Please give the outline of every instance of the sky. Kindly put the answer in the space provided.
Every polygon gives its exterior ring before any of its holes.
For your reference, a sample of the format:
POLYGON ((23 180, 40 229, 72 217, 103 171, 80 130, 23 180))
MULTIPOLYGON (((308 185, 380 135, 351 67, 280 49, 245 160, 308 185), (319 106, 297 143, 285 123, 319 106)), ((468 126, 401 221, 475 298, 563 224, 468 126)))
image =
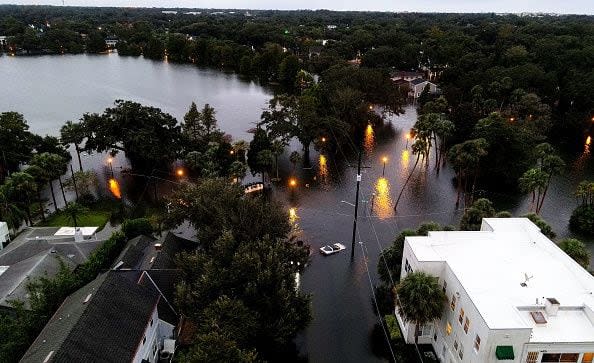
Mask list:
MULTIPOLYGON (((594 0, 442 0, 416 0, 412 1, 396 0, 252 0, 248 1, 230 0, 76 0, 64 0, 66 5, 81 6, 165 7, 207 8, 264 9, 278 9, 282 10, 297 9, 363 10, 382 11, 452 12, 546 12, 572 14, 594 14, 594 0)), ((4 3, 24 5, 62 5, 62 0, 0 0, 0 4, 4 3)))

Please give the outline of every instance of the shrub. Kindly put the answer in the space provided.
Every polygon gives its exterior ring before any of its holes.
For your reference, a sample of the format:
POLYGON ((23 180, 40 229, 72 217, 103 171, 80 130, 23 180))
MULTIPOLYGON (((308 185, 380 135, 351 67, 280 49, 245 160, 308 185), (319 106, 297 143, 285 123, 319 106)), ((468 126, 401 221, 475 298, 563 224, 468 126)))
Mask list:
POLYGON ((384 318, 391 340, 397 340, 401 338, 402 338, 401 332, 396 318, 393 313, 388 315, 385 315, 384 318))
POLYGON ((551 226, 544 220, 538 215, 534 213, 530 213, 523 216, 524 218, 528 218, 530 220, 536 225, 538 226, 542 233, 550 239, 554 239, 556 237, 556 233, 553 231, 551 226))
POLYGON ((127 239, 131 239, 136 237, 140 235, 145 235, 150 236, 153 232, 153 228, 151 222, 146 218, 139 218, 133 219, 125 220, 122 225, 122 231, 125 235, 127 239))
POLYGON ((589 265, 591 256, 590 253, 584 244, 580 240, 569 238, 565 239, 559 243, 559 247, 568 255, 583 267, 587 269, 589 265))
POLYGON ((585 204, 577 207, 573 212, 570 218, 569 225, 572 231, 580 233, 591 236, 594 235, 594 206, 585 204))

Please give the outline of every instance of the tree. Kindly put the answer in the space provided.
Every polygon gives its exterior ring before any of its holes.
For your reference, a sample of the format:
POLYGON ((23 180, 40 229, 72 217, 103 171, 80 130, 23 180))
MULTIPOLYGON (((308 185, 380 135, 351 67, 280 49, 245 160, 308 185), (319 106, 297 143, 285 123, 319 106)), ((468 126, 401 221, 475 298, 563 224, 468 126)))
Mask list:
POLYGON ((37 192, 37 186, 33 177, 26 172, 16 172, 6 179, 5 184, 13 197, 13 202, 17 205, 19 209, 24 211, 29 225, 32 225, 31 210, 31 201, 33 197, 37 192))
POLYGON ((530 213, 522 216, 523 218, 527 218, 533 222, 540 229, 541 233, 542 233, 550 239, 554 239, 556 237, 556 233, 553 231, 551 226, 544 220, 538 215, 534 213, 530 213))
POLYGON ((419 138, 414 141, 411 147, 413 155, 417 156, 413 167, 401 189, 401 190, 395 203, 394 210, 396 211, 400 200, 404 191, 414 172, 419 162, 421 157, 425 158, 426 156, 428 159, 427 150, 427 140, 423 138, 419 138))
POLYGON ((257 173, 264 173, 266 166, 261 164, 258 156, 262 151, 266 150, 270 151, 272 148, 272 143, 266 131, 261 128, 257 128, 255 132, 252 140, 250 143, 247 155, 248 160, 247 161, 251 171, 254 176, 257 173))
POLYGON ((60 184, 65 204, 67 203, 64 193, 61 179, 61 175, 65 173, 67 168, 67 163, 62 157, 56 154, 44 153, 39 154, 35 154, 31 160, 30 165, 38 167, 42 171, 41 180, 43 181, 47 181, 50 187, 52 197, 55 211, 59 210, 58 209, 53 186, 53 181, 58 178, 60 184))
POLYGON ((491 218, 496 216, 496 212, 491 201, 485 198, 481 198, 476 200, 471 207, 466 210, 460 222, 460 230, 467 231, 479 231, 481 228, 483 218, 491 218))
POLYGON ((15 197, 11 188, 12 185, 6 184, 0 184, 0 220, 6 222, 10 230, 15 231, 21 224, 25 216, 24 212, 15 202, 15 197))
POLYGON ((415 344, 418 344, 418 338, 421 326, 431 322, 440 318, 444 308, 446 300, 445 295, 438 283, 438 278, 421 271, 408 274, 398 285, 395 290, 396 296, 396 303, 399 313, 406 322, 415 323, 415 344))
POLYGON ((88 35, 86 44, 86 48, 87 52, 92 53, 100 53, 105 52, 107 47, 103 35, 98 31, 91 31, 88 35))
POLYGON ((587 269, 590 263, 591 255, 584 243, 576 239, 568 238, 561 241, 558 246, 568 255, 573 259, 585 269, 587 269))
POLYGON ((76 189, 77 192, 82 199, 88 198, 88 197, 93 195, 93 191, 99 186, 99 183, 97 175, 92 169, 87 171, 81 171, 75 172, 73 177, 66 179, 64 186, 68 189, 76 189))
POLYGON ((272 152, 274 157, 274 161, 276 172, 276 177, 277 181, 279 179, 278 164, 278 156, 282 155, 284 151, 285 144, 280 140, 277 139, 272 142, 272 152))
POLYGON ((249 351, 243 350, 239 348, 234 340, 229 336, 215 332, 211 332, 198 335, 195 342, 188 351, 180 354, 179 361, 184 363, 197 362, 216 362, 220 363, 227 362, 237 362, 248 363, 257 362, 257 354, 254 350, 249 351))
POLYGON ((265 180, 265 175, 270 173, 271 167, 272 169, 274 159, 273 152, 270 150, 266 149, 259 152, 256 156, 257 163, 259 168, 260 168, 262 176, 262 181, 264 184, 265 180))
POLYGON ((62 212, 66 215, 69 221, 73 223, 74 228, 76 229, 81 216, 86 214, 89 210, 81 204, 74 202, 69 202, 65 207, 62 212))
POLYGON ((122 224, 121 230, 125 235, 128 240, 132 239, 140 235, 151 236, 154 230, 152 225, 150 221, 146 218, 139 218, 135 219, 129 219, 125 220, 122 224))
POLYGON ((233 179, 235 182, 240 183, 243 178, 245 178, 247 171, 247 167, 244 162, 239 161, 235 161, 230 165, 229 170, 229 174, 233 179))
POLYGON ((279 66, 279 82, 284 85, 288 87, 293 87, 297 75, 301 67, 299 63, 299 59, 294 55, 287 55, 281 62, 279 66))
POLYGON ((289 159, 291 163, 293 166, 293 173, 295 173, 296 167, 298 163, 302 160, 301 156, 298 151, 293 151, 290 155, 289 159))
POLYGON ((60 129, 60 138, 63 144, 73 144, 78 157, 79 169, 81 171, 83 171, 82 163, 80 154, 81 152, 81 145, 84 140, 85 132, 81 123, 75 123, 71 121, 67 121, 60 129))
POLYGON ((479 173, 479 161, 487 154, 488 142, 484 139, 475 139, 463 142, 463 143, 454 145, 448 152, 448 158, 456 173, 457 185, 457 191, 456 208, 459 206, 461 193, 468 190, 468 185, 470 180, 471 186, 471 198, 465 198, 465 202, 472 202, 477 178, 479 173))
POLYGON ((114 152, 121 151, 125 152, 133 167, 149 171, 158 166, 166 166, 178 156, 182 146, 180 142, 180 129, 175 118, 157 108, 145 106, 130 101, 116 100, 115 107, 106 109, 102 115, 96 114, 85 114, 82 120, 87 140, 85 147, 86 151, 104 152, 109 151, 114 152))
POLYGON ((543 191, 546 186, 548 177, 546 173, 539 168, 533 168, 526 171, 519 180, 520 191, 532 194, 532 198, 531 202, 530 211, 532 211, 533 207, 536 212, 538 209, 538 204, 540 204, 541 196, 543 191))
POLYGON ((0 182, 13 171, 18 171, 19 166, 29 160, 34 146, 33 135, 28 131, 29 127, 21 114, 14 112, 4 112, 0 114, 0 182))
POLYGON ((563 171, 565 164, 561 157, 555 154, 552 146, 546 143, 543 143, 536 146, 537 157, 539 161, 540 168, 546 175, 546 181, 543 188, 542 195, 536 206, 536 213, 539 214, 541 210, 551 181, 554 176, 559 175, 563 171))

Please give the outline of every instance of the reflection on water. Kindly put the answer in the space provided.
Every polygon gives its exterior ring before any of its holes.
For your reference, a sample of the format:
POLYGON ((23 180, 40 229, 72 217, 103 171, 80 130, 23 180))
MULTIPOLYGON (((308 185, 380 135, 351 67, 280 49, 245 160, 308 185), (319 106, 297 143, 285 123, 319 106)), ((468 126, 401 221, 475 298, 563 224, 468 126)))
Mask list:
POLYGON ((365 131, 364 144, 363 143, 365 153, 366 155, 370 155, 373 151, 375 144, 375 135, 374 130, 371 124, 368 124, 368 125, 365 131))
POLYGON ((325 155, 321 154, 319 156, 319 160, 318 175, 320 184, 325 185, 329 184, 328 183, 328 172, 327 159, 325 155))
POLYGON ((297 216, 297 212, 296 208, 293 207, 289 209, 289 219, 292 224, 296 222, 299 218, 298 214, 297 216))
POLYGON ((390 193, 390 182, 384 177, 379 177, 375 184, 375 192, 372 210, 381 220, 394 216, 393 203, 390 193))
POLYGON ((108 182, 108 186, 110 191, 116 198, 121 199, 121 193, 120 186, 118 182, 115 178, 110 178, 108 182))
POLYGON ((408 169, 410 157, 410 153, 408 149, 406 149, 402 151, 400 160, 402 171, 406 172, 408 169))

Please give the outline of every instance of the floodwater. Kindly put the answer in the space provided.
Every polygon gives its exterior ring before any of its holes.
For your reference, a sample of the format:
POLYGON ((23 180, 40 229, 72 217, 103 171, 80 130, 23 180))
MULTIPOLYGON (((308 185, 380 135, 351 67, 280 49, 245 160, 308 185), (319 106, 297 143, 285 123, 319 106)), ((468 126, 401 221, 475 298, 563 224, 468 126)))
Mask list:
MULTIPOLYGON (((356 146, 351 143, 342 144, 335 153, 322 150, 311 153, 311 168, 298 167, 294 174, 287 156, 293 150, 301 150, 295 142, 280 160, 280 179, 273 194, 286 205, 287 210, 294 208, 293 221, 302 231, 302 238, 312 246, 313 253, 308 267, 301 278, 301 288, 312 295, 313 319, 308 329, 296 339, 299 349, 312 362, 365 362, 386 361, 372 352, 371 332, 378 319, 374 312, 372 285, 377 284, 378 251, 390 245, 396 234, 404 228, 413 228, 426 220, 457 226, 462 212, 455 209, 456 192, 452 181, 453 171, 446 167, 437 175, 431 157, 428 166, 420 162, 412 176, 395 213, 392 206, 415 163, 406 134, 416 120, 415 107, 409 106, 404 115, 393 117, 382 127, 369 127, 364 131, 360 206, 353 262, 350 258, 356 179, 356 146), (348 249, 334 256, 324 257, 317 252, 320 246, 341 241, 348 249), (287 181, 292 175, 298 179, 297 187, 290 188, 287 181)), ((0 57, 0 111, 16 111, 24 113, 33 132, 56 135, 64 120, 76 120, 85 112, 100 112, 118 98, 129 99, 161 108, 181 120, 192 100, 198 104, 209 103, 216 108, 220 128, 235 138, 249 139, 247 132, 257 120, 271 93, 254 83, 243 81, 235 76, 185 65, 122 57, 113 54, 105 56, 86 56, 24 57, 20 58, 0 57)), ((577 204, 572 192, 581 179, 594 177, 594 167, 590 154, 585 153, 569 163, 567 171, 562 177, 555 178, 547 196, 542 214, 561 238, 570 235, 567 226, 570 214, 577 204)), ((517 215, 528 213, 529 197, 486 195, 497 201, 497 209, 506 209, 517 215)), ((93 167, 105 173, 105 155, 91 155, 84 158, 85 167, 93 167)), ((124 165, 126 160, 119 154, 113 164, 124 165)))

